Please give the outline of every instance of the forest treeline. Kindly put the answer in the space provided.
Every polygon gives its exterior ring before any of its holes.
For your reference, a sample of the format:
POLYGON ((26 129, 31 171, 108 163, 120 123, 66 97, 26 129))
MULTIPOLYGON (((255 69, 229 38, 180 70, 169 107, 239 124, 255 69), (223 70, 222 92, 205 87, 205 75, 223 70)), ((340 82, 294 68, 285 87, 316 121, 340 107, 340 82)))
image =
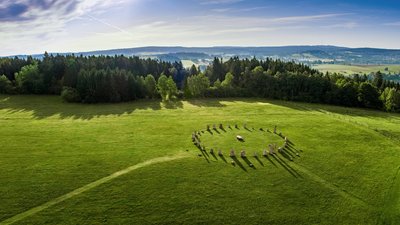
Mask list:
POLYGON ((138 57, 112 56, 92 56, 88 57, 71 55, 50 55, 46 53, 41 60, 30 58, 0 58, 0 93, 11 94, 48 94, 61 95, 62 99, 68 102, 77 102, 88 103, 129 101, 145 98, 161 98, 166 101, 177 98, 222 97, 256 97, 315 103, 321 103, 355 107, 363 107, 395 112, 400 112, 400 84, 392 81, 385 80, 382 73, 376 72, 371 80, 365 75, 357 75, 349 76, 333 73, 322 73, 302 64, 271 59, 259 60, 255 58, 249 59, 241 59, 237 57, 233 57, 225 61, 216 57, 211 64, 203 71, 196 67, 184 68, 181 62, 168 62, 152 59, 142 59, 138 57))

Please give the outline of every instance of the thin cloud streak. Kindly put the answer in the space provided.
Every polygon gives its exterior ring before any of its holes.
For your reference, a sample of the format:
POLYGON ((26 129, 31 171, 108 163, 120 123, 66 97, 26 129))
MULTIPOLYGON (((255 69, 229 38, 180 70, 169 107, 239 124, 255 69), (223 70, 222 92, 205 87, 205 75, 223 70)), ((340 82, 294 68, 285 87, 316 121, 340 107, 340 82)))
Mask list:
POLYGON ((243 0, 202 0, 200 3, 200 4, 205 5, 212 5, 227 4, 231 4, 241 2, 245 1, 243 0))
MULTIPOLYGON (((198 46, 225 45, 284 45, 319 44, 342 45, 351 47, 362 46, 394 48, 400 48, 397 38, 400 34, 400 13, 393 13, 384 6, 384 0, 379 5, 374 3, 369 7, 364 7, 365 3, 353 2, 354 7, 343 7, 344 0, 333 1, 328 4, 313 4, 308 1, 283 0, 281 1, 207 0, 85 0, 0 0, 0 36, 1 42, 0 55, 31 53, 41 53, 45 51, 63 52, 118 48, 152 45, 175 45, 198 46)), ((396 8, 392 3, 390 9, 396 8)))

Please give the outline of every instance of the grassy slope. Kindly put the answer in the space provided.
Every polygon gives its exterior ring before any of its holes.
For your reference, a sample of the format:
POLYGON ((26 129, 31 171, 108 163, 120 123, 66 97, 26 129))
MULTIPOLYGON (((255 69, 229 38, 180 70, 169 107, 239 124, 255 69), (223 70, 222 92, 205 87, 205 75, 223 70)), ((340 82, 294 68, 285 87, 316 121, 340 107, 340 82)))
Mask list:
MULTIPOLYGON (((24 224, 59 223, 73 224, 120 223, 138 224, 155 223, 173 223, 258 224, 262 223, 301 224, 358 224, 395 223, 400 221, 399 178, 395 179, 400 163, 399 154, 400 116, 375 111, 275 101, 239 99, 235 100, 201 100, 165 105, 155 102, 140 102, 120 104, 88 105, 62 104, 57 97, 37 96, 0 96, 0 211, 0 221, 48 201, 107 175, 143 161, 166 155, 189 154, 188 158, 145 167, 47 209, 20 222, 24 224), (295 148, 303 150, 301 157, 292 162, 261 158, 260 162, 249 156, 256 169, 252 169, 240 158, 244 170, 230 165, 230 158, 225 162, 220 158, 209 157, 208 163, 203 157, 198 157, 199 152, 190 142, 191 132, 211 124, 222 122, 226 124, 247 123, 249 127, 265 127, 271 129, 276 124, 295 144, 295 148)), ((246 136, 253 135, 255 142, 245 142, 250 152, 257 151, 261 154, 262 143, 257 135, 243 130, 242 135, 246 136)), ((230 143, 231 136, 224 137, 222 132, 219 143, 230 143)), ((215 139, 205 135, 205 140, 216 145, 215 139)))
POLYGON ((398 74, 400 73, 400 65, 349 65, 327 64, 322 64, 320 65, 314 65, 313 68, 319 70, 324 73, 328 71, 331 72, 341 73, 346 74, 356 74, 354 73, 363 74, 369 74, 375 72, 380 71, 383 73, 387 73, 391 72, 393 75, 393 73, 398 74), (390 69, 387 71, 385 71, 385 67, 386 68, 390 69))

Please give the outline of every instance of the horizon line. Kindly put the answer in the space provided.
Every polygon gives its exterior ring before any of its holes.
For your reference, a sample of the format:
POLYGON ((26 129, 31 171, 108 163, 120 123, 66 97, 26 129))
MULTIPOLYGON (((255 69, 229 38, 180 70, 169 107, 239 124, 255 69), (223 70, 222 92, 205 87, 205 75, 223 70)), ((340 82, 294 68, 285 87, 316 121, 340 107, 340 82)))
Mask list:
POLYGON ((368 47, 350 47, 334 45, 329 45, 318 44, 314 45, 259 45, 251 46, 241 45, 211 46, 187 46, 181 45, 183 46, 175 45, 156 45, 142 46, 130 47, 118 48, 102 49, 82 51, 58 52, 49 52, 45 50, 43 53, 25 54, 1 55, 0 56, 2 58, 10 57, 27 56, 35 56, 42 55, 46 53, 51 54, 78 54, 96 52, 108 51, 123 50, 135 49, 146 48, 274 48, 297 47, 330 47, 350 49, 372 49, 394 51, 400 51, 400 48, 390 48, 368 47))

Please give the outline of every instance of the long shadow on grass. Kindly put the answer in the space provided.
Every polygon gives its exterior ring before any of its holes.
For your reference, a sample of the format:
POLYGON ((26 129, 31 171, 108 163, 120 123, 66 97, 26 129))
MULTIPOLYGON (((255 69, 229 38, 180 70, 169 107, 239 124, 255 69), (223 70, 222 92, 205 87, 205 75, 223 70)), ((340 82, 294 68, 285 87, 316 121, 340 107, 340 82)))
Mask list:
POLYGON ((282 153, 281 153, 285 158, 289 160, 290 158, 294 158, 295 157, 292 152, 288 151, 284 151, 286 150, 284 148, 282 153))
MULTIPOLYGON (((264 158, 266 158, 270 163, 276 167, 278 167, 270 158, 270 156, 265 155, 264 158)), ((272 157, 272 156, 271 155, 271 157, 272 157)))
MULTIPOLYGON (((80 103, 63 103, 60 96, 48 96, 22 95, 8 96, 0 95, 0 110, 6 110, 9 114, 18 113, 22 113, 26 112, 31 113, 34 119, 44 119, 53 116, 57 116, 63 119, 73 119, 90 120, 94 118, 105 116, 114 115, 120 116, 126 114, 131 114, 138 110, 158 110, 162 109, 161 104, 159 100, 140 100, 133 102, 128 102, 115 104, 111 103, 86 104, 80 103)), ((175 107, 182 107, 179 103, 175 107)))
POLYGON ((295 150, 292 148, 288 146, 283 150, 287 151, 287 153, 290 153, 296 155, 298 157, 300 157, 300 153, 295 150))
POLYGON ((210 163, 209 158, 209 156, 207 152, 203 150, 200 146, 197 146, 197 147, 199 150, 201 154, 208 163, 210 163))
POLYGON ((238 159, 236 156, 231 156, 231 158, 235 163, 237 165, 243 170, 246 172, 247 172, 247 170, 243 165, 238 159))
MULTIPOLYGON (((131 114, 137 110, 160 110, 162 105, 159 100, 140 100, 129 102, 115 104, 111 103, 85 104, 77 103, 63 103, 60 96, 26 95, 0 95, 0 110, 7 110, 8 113, 31 112, 35 119, 42 119, 57 115, 62 118, 90 120, 101 116, 131 114)), ((310 111, 334 113, 351 116, 360 116, 374 118, 379 118, 399 120, 397 115, 374 110, 357 108, 346 108, 337 106, 283 101, 276 100, 233 98, 228 98, 223 101, 231 101, 239 103, 257 103, 264 102, 300 111, 310 111)), ((189 103, 200 107, 227 107, 222 103, 220 99, 200 99, 198 100, 188 100, 189 103)), ((176 101, 165 106, 165 107, 173 109, 182 107, 182 101, 176 101)))
POLYGON ((254 169, 256 169, 255 165, 246 157, 242 157, 242 159, 246 162, 248 166, 254 169))
POLYGON ((292 175, 296 178, 301 177, 302 177, 298 172, 289 165, 281 158, 276 154, 273 155, 273 156, 276 161, 285 169, 292 175))
POLYGON ((242 102, 247 103, 268 103, 279 106, 303 112, 312 112, 329 113, 333 113, 350 116, 357 117, 374 118, 378 118, 391 119, 399 121, 399 117, 394 113, 388 113, 374 109, 361 108, 330 105, 319 104, 302 102, 286 101, 278 100, 255 98, 251 99, 244 99, 239 98, 235 99, 231 99, 238 103, 242 102))
POLYGON ((246 127, 245 126, 245 130, 249 131, 250 132, 254 132, 252 130, 246 127))
POLYGON ((191 99, 187 100, 187 102, 193 105, 200 107, 226 107, 226 105, 221 103, 221 101, 217 99, 191 99))
POLYGON ((262 162, 258 156, 254 156, 254 158, 258 161, 260 165, 264 167, 265 166, 263 162, 262 162))
POLYGON ((222 155, 219 155, 220 159, 221 158, 226 164, 227 162, 226 158, 222 155))
POLYGON ((165 108, 170 109, 176 109, 181 108, 183 107, 183 103, 180 101, 175 100, 173 101, 163 101, 162 104, 165 108))
POLYGON ((221 133, 220 130, 219 132, 217 128, 213 128, 213 129, 216 133, 221 134, 221 133))
POLYGON ((214 152, 211 152, 213 153, 209 153, 213 156, 214 159, 218 161, 218 159, 214 152))

